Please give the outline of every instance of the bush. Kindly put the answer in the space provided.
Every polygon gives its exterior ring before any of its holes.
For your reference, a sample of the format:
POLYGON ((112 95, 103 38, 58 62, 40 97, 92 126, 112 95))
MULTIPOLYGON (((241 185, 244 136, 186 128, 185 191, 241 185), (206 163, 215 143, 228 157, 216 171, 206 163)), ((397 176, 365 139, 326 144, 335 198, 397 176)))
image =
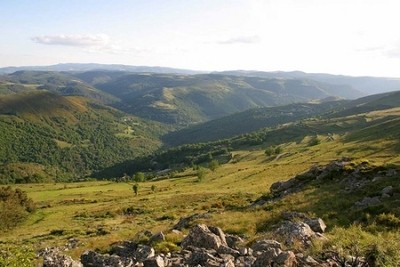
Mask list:
POLYGON ((211 171, 215 171, 219 166, 219 164, 218 160, 212 160, 209 164, 209 168, 211 171))
POLYGON ((317 137, 319 136, 316 136, 312 137, 308 143, 308 146, 315 146, 320 144, 321 142, 321 140, 317 137))
POLYGON ((33 212, 35 208, 32 200, 27 197, 26 193, 19 189, 14 190, 9 186, 0 188, 0 218, 2 218, 0 221, 0 229, 9 229, 15 226, 26 219, 29 213, 33 212))
POLYGON ((206 176, 207 172, 205 168, 201 167, 199 167, 198 171, 197 169, 197 174, 198 182, 202 182, 206 176))

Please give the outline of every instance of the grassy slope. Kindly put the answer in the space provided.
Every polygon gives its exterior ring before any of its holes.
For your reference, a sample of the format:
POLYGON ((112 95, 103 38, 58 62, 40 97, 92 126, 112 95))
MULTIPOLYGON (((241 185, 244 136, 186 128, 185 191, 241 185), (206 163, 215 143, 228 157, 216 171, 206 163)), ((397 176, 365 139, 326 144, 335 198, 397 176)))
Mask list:
MULTIPOLYGON (((57 167, 60 175, 67 172, 70 178, 72 174, 82 176, 93 170, 105 168, 130 158, 153 151, 161 145, 157 137, 166 130, 158 123, 146 122, 136 117, 128 115, 116 110, 96 104, 82 97, 75 96, 65 97, 43 91, 36 91, 31 93, 21 94, 13 94, 0 97, 0 123, 2 130, 0 134, 0 141, 2 148, 0 152, 0 157, 2 164, 0 173, 2 178, 9 176, 11 172, 16 172, 20 176, 32 178, 37 168, 29 168, 28 163, 40 164, 48 170, 47 176, 54 178, 57 167)), ((42 172, 34 179, 40 179, 42 172)))
MULTIPOLYGON (((219 167, 214 173, 210 171, 202 182, 197 182, 196 171, 188 169, 165 180, 140 183, 139 196, 135 197, 129 183, 98 182, 65 184, 50 184, 22 185, 18 187, 26 191, 38 204, 39 208, 33 216, 19 228, 5 233, 0 239, 5 242, 32 242, 37 247, 52 244, 63 244, 71 237, 75 237, 85 243, 78 248, 69 252, 76 257, 86 248, 97 248, 104 249, 114 241, 133 238, 138 232, 147 229, 168 231, 181 217, 196 213, 211 212, 211 217, 201 221, 222 227, 227 232, 241 234, 253 238, 263 234, 279 217, 283 210, 297 210, 323 217, 329 227, 328 236, 335 238, 344 233, 339 229, 353 229, 345 213, 341 212, 352 205, 354 196, 345 201, 345 196, 340 194, 340 183, 326 184, 320 187, 312 187, 290 196, 273 205, 268 205, 264 208, 252 209, 245 208, 267 192, 271 184, 279 180, 285 180, 305 171, 315 164, 322 165, 340 157, 366 158, 375 164, 391 164, 400 165, 398 139, 396 135, 400 126, 396 123, 392 124, 393 130, 383 131, 377 136, 375 131, 370 131, 372 124, 365 124, 362 128, 357 119, 351 117, 344 120, 334 122, 344 125, 354 123, 360 128, 352 127, 352 133, 333 134, 333 140, 326 135, 317 135, 320 141, 318 145, 310 146, 309 140, 314 136, 304 136, 295 142, 289 140, 279 144, 283 154, 267 157, 264 153, 265 146, 249 150, 238 150, 234 152, 232 161, 219 167), (137 213, 132 215, 124 215, 122 211, 129 207, 137 213), (151 192, 151 185, 156 185, 157 189, 155 193, 151 192), (107 234, 95 234, 100 230, 107 234), (372 135, 376 138, 366 138, 372 135)), ((400 116, 400 109, 384 110, 362 115, 366 120, 380 125, 382 117, 400 116)), ((399 191, 398 185, 391 180, 384 183, 390 183, 399 191)), ((382 229, 375 227, 373 231, 381 233, 382 229)), ((380 236, 384 239, 389 227, 380 236)), ((390 232, 400 238, 398 232, 390 232)), ((381 184, 378 190, 388 184, 381 184)))
POLYGON ((185 144, 190 144, 220 140, 255 131, 262 128, 269 127, 273 127, 282 124, 323 115, 327 112, 330 113, 337 109, 341 109, 345 105, 346 101, 337 101, 319 104, 305 103, 293 104, 284 106, 257 108, 237 113, 218 119, 190 126, 167 134, 162 138, 165 143, 173 146, 185 144))

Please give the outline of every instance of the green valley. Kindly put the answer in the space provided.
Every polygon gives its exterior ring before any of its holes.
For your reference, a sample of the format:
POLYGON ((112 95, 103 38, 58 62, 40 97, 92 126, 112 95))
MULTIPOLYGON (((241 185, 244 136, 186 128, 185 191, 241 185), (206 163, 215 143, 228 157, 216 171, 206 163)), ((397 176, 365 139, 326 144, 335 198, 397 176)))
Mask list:
POLYGON ((41 248, 57 247, 77 261, 85 250, 94 250, 98 253, 114 253, 110 247, 124 240, 153 246, 157 253, 178 252, 183 246, 182 242, 193 226, 200 223, 220 227, 226 234, 241 237, 244 246, 250 246, 265 238, 276 240, 284 245, 282 249, 295 252, 299 262, 309 256, 320 264, 334 258, 338 264, 349 255, 360 257, 360 263, 373 254, 375 263, 380 266, 397 266, 400 260, 396 253, 399 243, 400 212, 397 206, 400 199, 400 188, 397 182, 400 176, 400 92, 388 92, 350 100, 331 95, 313 82, 218 75, 157 74, 95 71, 63 74, 85 85, 85 90, 62 90, 66 83, 50 81, 51 73, 34 73, 12 81, 7 74, 0 97, 0 183, 12 185, 0 190, 0 214, 8 220, 0 224, 3 233, 0 239, 0 263, 11 266, 11 262, 25 260, 31 265, 42 262, 34 256, 41 248), (302 218, 320 218, 327 226, 323 237, 304 244, 287 242, 277 231, 277 225, 297 222, 302 218), (161 232, 165 234, 163 241, 151 243, 151 234, 161 232), (175 228, 184 218, 191 218, 183 227, 175 228), (310 93, 317 89, 318 94, 306 97, 305 86, 310 93), (296 96, 295 90, 300 90, 305 97, 296 96))

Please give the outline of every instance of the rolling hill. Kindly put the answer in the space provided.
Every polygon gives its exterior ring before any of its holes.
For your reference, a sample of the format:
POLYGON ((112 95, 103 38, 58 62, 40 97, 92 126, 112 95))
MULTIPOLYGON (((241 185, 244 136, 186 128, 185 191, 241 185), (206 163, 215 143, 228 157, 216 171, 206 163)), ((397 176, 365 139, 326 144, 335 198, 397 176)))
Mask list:
POLYGON ((297 121, 306 118, 310 118, 323 115, 338 110, 343 109, 347 101, 342 100, 317 104, 318 103, 301 103, 275 107, 254 108, 217 119, 194 125, 175 131, 169 133, 162 137, 165 144, 172 146, 213 141, 230 138, 234 136, 252 132, 265 127, 273 127, 282 124, 297 121))
MULTIPOLYGON (((286 72, 282 71, 273 72, 251 71, 238 71, 229 71, 219 72, 223 74, 241 76, 270 78, 301 79, 308 79, 339 86, 343 86, 343 90, 350 89, 359 91, 366 95, 376 94, 384 92, 400 90, 400 78, 380 77, 357 77, 341 75, 336 75, 320 73, 307 73, 299 71, 286 72)), ((356 98, 351 96, 347 98, 356 98)))
POLYGON ((0 93, 7 94, 31 91, 36 89, 45 90, 66 96, 77 95, 87 97, 100 103, 109 105, 122 111, 144 118, 181 127, 222 117, 256 107, 269 107, 322 99, 331 97, 342 98, 361 96, 361 93, 351 89, 319 82, 303 79, 244 77, 215 74, 199 74, 195 75, 155 73, 136 73, 117 71, 99 71, 79 72, 20 71, 0 77, 0 93))
MULTIPOLYGON (((182 126, 218 118, 251 108, 267 106, 275 106, 326 98, 331 96, 344 97, 334 86, 309 80, 248 77, 241 77, 211 74, 189 75, 157 74, 146 73, 121 75, 116 73, 93 72, 89 73, 76 74, 77 77, 111 95, 122 100, 113 106, 127 112, 145 118, 182 126)), ((346 91, 355 95, 360 94, 353 90, 346 91)))
POLYGON ((62 96, 44 91, 34 91, 36 92, 0 96, 0 144, 2 148, 0 152, 0 179, 1 183, 73 180, 85 177, 95 171, 150 152, 155 150, 160 146, 159 135, 165 132, 165 128, 158 123, 142 120, 138 118, 99 104, 80 96, 62 96))

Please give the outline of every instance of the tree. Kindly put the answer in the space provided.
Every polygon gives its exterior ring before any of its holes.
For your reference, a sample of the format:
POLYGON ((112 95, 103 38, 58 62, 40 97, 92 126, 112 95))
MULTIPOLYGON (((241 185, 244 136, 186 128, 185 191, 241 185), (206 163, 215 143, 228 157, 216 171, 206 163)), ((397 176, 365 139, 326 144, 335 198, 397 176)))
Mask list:
POLYGON ((199 182, 203 181, 205 177, 207 172, 205 168, 201 167, 199 167, 198 171, 197 169, 197 174, 198 182, 199 182))
POLYGON ((135 194, 136 197, 138 195, 139 185, 136 183, 135 183, 132 188, 135 194))
POLYGON ((215 171, 219 166, 219 164, 218 160, 212 160, 209 164, 209 168, 211 171, 215 171))
POLYGON ((137 172, 134 177, 134 181, 138 183, 139 182, 144 182, 145 180, 145 174, 142 172, 137 172))
POLYGON ((13 189, 9 186, 7 187, 1 187, 0 190, 0 230, 9 229, 16 226, 19 223, 25 220, 28 216, 31 213, 35 210, 35 206, 32 199, 28 198, 27 194, 23 191, 19 189, 13 189))

